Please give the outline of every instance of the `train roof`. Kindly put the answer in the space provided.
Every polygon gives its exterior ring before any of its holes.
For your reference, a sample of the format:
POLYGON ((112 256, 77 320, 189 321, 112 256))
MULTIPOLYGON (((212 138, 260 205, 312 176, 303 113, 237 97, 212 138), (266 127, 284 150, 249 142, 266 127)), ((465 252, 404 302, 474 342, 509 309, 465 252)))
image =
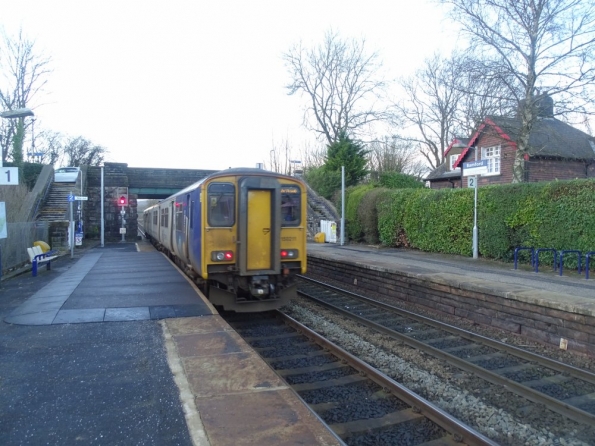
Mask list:
POLYGON ((294 181, 304 182, 301 178, 294 177, 279 173, 258 168, 240 167, 238 168, 231 168, 215 172, 190 185, 176 193, 162 200, 157 204, 146 209, 145 211, 152 208, 162 202, 178 195, 186 193, 194 189, 206 181, 214 178, 232 175, 252 175, 257 174, 263 176, 273 176, 271 177, 290 179, 294 181))

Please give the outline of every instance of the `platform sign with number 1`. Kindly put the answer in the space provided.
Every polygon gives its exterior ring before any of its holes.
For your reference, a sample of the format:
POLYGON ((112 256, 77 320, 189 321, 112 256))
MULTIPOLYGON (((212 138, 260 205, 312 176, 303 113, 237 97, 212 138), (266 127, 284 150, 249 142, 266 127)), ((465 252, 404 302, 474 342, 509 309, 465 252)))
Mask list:
POLYGON ((0 167, 0 185, 18 185, 19 183, 18 167, 0 167))

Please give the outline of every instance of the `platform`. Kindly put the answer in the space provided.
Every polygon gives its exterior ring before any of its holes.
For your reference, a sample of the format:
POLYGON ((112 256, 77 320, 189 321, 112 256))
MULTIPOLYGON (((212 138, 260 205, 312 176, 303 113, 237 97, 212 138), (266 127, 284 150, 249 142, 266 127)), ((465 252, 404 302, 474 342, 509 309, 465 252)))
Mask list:
POLYGON ((0 420, 10 420, 0 432, 0 444, 21 444, 25 437, 27 444, 46 444, 49 437, 54 444, 90 443, 98 441, 103 444, 174 444, 199 446, 252 445, 293 445, 297 444, 338 445, 343 444, 310 410, 307 406, 225 322, 196 286, 176 269, 168 258, 145 242, 108 245, 77 252, 75 258, 65 255, 53 262, 51 271, 41 270, 36 278, 29 271, 1 283, 0 315, 5 321, 0 327, 0 369, 4 404, 0 405, 0 420))
POLYGON ((30 325, 45 325, 71 323, 110 322, 157 319, 172 317, 199 316, 214 314, 215 310, 209 302, 200 297, 197 288, 171 264, 165 256, 153 249, 139 251, 134 243, 108 244, 103 248, 91 250, 84 255, 67 271, 57 277, 17 308, 4 320, 8 323, 30 325))
POLYGON ((537 273, 528 265, 520 265, 514 270, 514 264, 494 261, 486 259, 431 253, 408 249, 388 248, 355 244, 351 245, 308 243, 308 273, 331 278, 365 290, 378 291, 389 296, 421 305, 479 323, 526 336, 532 339, 554 345, 567 345, 569 350, 595 355, 595 275, 587 280, 584 273, 580 274, 575 270, 565 269, 562 276, 549 265, 542 264, 537 273))

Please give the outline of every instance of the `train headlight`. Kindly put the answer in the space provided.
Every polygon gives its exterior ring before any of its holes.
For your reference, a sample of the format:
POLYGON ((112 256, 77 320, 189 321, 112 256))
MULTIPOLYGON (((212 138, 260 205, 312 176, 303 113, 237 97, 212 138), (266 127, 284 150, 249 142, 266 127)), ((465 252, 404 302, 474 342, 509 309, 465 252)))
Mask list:
POLYGON ((233 261, 234 259, 234 255, 233 251, 215 251, 211 253, 211 260, 220 262, 233 261))
POLYGON ((288 250, 283 249, 285 250, 281 250, 281 259, 294 259, 298 257, 299 253, 299 251, 295 249, 286 249, 288 250))

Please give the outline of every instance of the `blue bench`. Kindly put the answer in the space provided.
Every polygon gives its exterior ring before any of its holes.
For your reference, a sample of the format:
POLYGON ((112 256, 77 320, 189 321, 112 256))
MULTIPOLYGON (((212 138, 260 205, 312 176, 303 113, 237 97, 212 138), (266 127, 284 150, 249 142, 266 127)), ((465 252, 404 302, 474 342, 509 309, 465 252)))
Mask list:
POLYGON ((46 269, 51 271, 51 261, 58 257, 57 252, 53 250, 44 253, 40 246, 35 246, 26 249, 28 253, 32 267, 32 276, 35 277, 37 276, 38 268, 39 265, 46 264, 46 269))

